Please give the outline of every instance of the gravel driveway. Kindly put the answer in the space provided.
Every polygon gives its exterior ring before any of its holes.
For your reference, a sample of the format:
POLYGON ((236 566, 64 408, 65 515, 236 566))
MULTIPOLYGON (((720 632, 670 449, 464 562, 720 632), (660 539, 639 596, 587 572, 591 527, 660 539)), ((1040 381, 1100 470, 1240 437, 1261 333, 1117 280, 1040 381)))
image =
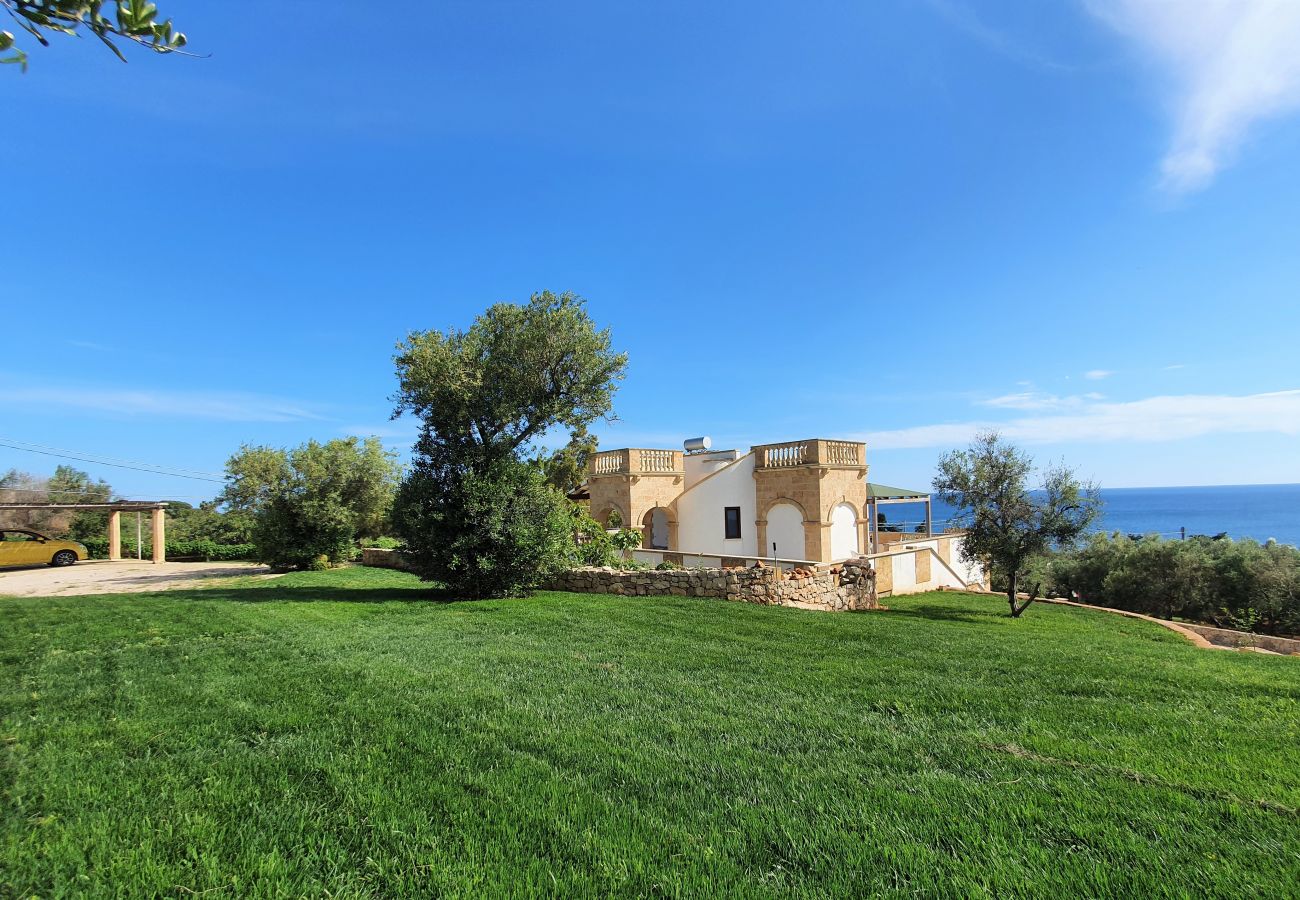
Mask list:
POLYGON ((55 568, 49 566, 0 569, 0 596, 59 596, 156 591, 179 587, 193 587, 215 578, 257 575, 272 578, 267 567, 246 562, 174 563, 156 564, 131 560, 115 562, 101 561, 85 561, 69 567, 55 568))

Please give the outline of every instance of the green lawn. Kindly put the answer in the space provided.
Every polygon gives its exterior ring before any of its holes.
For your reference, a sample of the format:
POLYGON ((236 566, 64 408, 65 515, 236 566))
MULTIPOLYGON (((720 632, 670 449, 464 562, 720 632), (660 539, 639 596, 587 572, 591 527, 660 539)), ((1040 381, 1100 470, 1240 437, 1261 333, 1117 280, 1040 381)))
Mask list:
POLYGON ((543 594, 527 601, 433 603, 409 575, 358 568, 162 594, 0 601, 0 896, 426 896, 431 894, 726 895, 1298 895, 1300 886, 1300 660, 1196 649, 1164 629, 1113 615, 1040 605, 1013 622, 997 600, 946 593, 893 599, 890 612, 833 615, 694 599, 543 594))

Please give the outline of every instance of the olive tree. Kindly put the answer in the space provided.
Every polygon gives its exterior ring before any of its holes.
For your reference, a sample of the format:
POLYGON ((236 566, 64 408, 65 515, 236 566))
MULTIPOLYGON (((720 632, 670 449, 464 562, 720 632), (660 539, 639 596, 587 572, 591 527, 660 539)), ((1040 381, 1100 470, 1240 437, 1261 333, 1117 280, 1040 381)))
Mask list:
MULTIPOLYGON (((0 0, 0 6, 18 26, 42 46, 49 46, 49 34, 77 35, 88 33, 94 36, 122 61, 127 61, 117 44, 118 40, 138 44, 158 53, 179 53, 187 43, 186 35, 175 29, 170 19, 159 20, 157 6, 148 0, 0 0)), ((0 63, 18 64, 25 72, 27 67, 27 54, 17 46, 14 33, 0 30, 0 55, 0 63)))
POLYGON ((1050 550, 1072 548, 1100 514, 1101 502, 1097 486, 1089 482, 1080 482, 1071 469, 1059 464, 1043 469, 1037 491, 1029 487, 1035 464, 1031 457, 990 430, 977 435, 966 450, 952 451, 941 456, 933 486, 940 499, 958 509, 957 523, 966 530, 962 552, 965 560, 987 562, 995 576, 1004 578, 1011 617, 1018 618, 1037 597, 1040 586, 1035 586, 1022 603, 1018 598, 1019 587, 1032 562, 1050 550))
POLYGON ((524 456, 546 433, 567 428, 575 446, 583 444, 587 426, 599 418, 611 418, 612 399, 626 368, 627 355, 613 351, 609 329, 597 330, 580 296, 541 292, 524 304, 498 303, 485 310, 469 328, 413 332, 399 345, 395 359, 398 379, 394 416, 411 412, 422 422, 410 470, 399 491, 393 517, 418 574, 464 596, 518 595, 532 589, 560 564, 567 545, 555 537, 570 534, 572 517, 561 494, 545 482, 540 466, 524 456))

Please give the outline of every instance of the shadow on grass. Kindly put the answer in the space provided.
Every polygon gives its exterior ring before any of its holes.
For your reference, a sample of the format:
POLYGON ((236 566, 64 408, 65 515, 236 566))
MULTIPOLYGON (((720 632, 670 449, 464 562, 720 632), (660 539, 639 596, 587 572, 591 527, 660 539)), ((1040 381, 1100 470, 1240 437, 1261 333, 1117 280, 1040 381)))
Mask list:
POLYGON ((917 618, 929 620, 948 621, 968 623, 987 623, 990 618, 998 618, 997 614, 992 612, 972 611, 937 605, 927 604, 906 608, 897 608, 893 607, 880 613, 884 615, 917 618))
POLYGON ((175 599, 246 603, 338 602, 356 603, 381 603, 398 602, 451 604, 471 601, 434 586, 421 585, 406 587, 285 586, 268 584, 264 586, 215 587, 192 590, 172 590, 159 595, 175 599))

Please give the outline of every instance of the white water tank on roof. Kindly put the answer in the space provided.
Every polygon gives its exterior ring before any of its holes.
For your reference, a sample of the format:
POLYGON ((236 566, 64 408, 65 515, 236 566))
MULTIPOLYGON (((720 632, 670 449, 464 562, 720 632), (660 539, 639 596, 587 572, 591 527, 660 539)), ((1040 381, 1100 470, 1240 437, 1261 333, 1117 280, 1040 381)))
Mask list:
POLYGON ((711 447, 711 438, 707 436, 702 436, 685 440, 683 444, 685 451, 689 453, 708 451, 711 447))

